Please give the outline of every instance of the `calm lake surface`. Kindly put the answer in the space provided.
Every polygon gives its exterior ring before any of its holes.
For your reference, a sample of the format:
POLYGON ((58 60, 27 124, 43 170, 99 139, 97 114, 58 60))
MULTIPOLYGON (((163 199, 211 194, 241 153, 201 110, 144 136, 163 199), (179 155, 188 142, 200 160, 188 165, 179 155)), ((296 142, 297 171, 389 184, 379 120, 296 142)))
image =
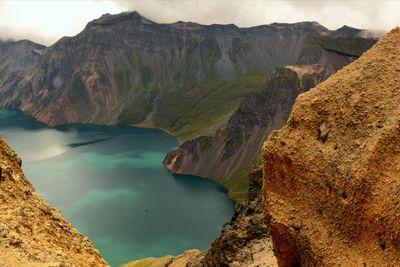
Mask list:
POLYGON ((129 127, 119 127, 79 124, 51 128, 18 111, 0 109, 0 132, 11 146, 23 160, 23 170, 38 191, 48 202, 57 207, 70 222, 83 233, 90 237, 107 261, 113 266, 139 258, 169 254, 176 255, 190 248, 206 249, 220 232, 222 224, 228 221, 233 213, 233 203, 227 196, 223 188, 214 183, 204 179, 192 176, 178 176, 170 174, 161 164, 166 152, 177 146, 177 140, 160 130, 129 127))

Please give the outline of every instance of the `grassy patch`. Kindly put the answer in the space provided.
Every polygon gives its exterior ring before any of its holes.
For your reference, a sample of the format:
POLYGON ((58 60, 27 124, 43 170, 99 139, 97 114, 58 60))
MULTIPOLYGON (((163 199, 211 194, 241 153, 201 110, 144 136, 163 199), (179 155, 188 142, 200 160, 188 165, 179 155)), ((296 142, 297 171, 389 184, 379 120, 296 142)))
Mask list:
POLYGON ((182 140, 187 140, 195 137, 201 134, 208 134, 216 130, 214 126, 220 124, 221 126, 225 124, 233 110, 238 107, 243 97, 248 93, 257 91, 261 89, 265 82, 266 78, 266 74, 258 74, 256 75, 248 75, 234 81, 229 81, 211 80, 197 85, 182 87, 174 91, 170 91, 163 99, 157 108, 154 113, 154 122, 157 127, 168 129, 176 136, 182 140))
POLYGON ((249 189, 249 177, 251 172, 259 167, 261 163, 261 152, 257 153, 249 166, 240 169, 222 185, 228 189, 228 194, 237 204, 243 201, 248 193, 249 189))
POLYGON ((123 125, 128 124, 136 124, 141 122, 146 119, 147 115, 150 113, 152 108, 151 105, 152 92, 148 90, 142 90, 139 95, 132 100, 128 104, 120 114, 118 117, 118 122, 123 125))
POLYGON ((205 139, 205 140, 201 148, 202 153, 207 153, 211 147, 212 147, 215 142, 215 141, 214 137, 210 136, 206 136, 205 139))
POLYGON ((232 176, 227 182, 223 184, 228 190, 228 195, 237 203, 238 203, 242 202, 245 198, 246 194, 248 193, 249 179, 248 174, 249 176, 249 172, 251 169, 251 167, 247 167, 242 169, 241 169, 232 176))

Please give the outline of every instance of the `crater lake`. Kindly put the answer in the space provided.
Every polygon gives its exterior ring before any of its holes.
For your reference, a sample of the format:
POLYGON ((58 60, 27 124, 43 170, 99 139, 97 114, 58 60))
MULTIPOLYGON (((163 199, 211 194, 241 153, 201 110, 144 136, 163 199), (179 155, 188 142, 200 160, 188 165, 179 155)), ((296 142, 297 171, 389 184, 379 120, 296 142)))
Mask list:
POLYGON ((213 182, 199 177, 171 174, 163 167, 162 162, 165 153, 178 145, 177 140, 161 130, 140 128, 125 126, 109 126, 82 124, 65 125, 52 128, 19 111, 0 109, 0 132, 22 160, 24 173, 45 200, 56 207, 79 231, 88 236, 111 266, 116 266, 139 258, 181 254, 185 250, 194 248, 207 249, 220 232, 223 224, 229 220, 233 213, 234 204, 222 187, 213 182))

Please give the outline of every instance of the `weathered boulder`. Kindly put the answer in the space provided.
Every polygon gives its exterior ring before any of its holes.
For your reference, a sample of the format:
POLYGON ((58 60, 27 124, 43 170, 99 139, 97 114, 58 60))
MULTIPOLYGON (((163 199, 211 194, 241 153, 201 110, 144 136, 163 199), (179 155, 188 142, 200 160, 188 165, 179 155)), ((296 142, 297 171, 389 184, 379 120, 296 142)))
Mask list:
POLYGON ((285 127, 278 131, 273 132, 263 146, 264 182, 264 205, 267 218, 270 222, 270 227, 275 253, 281 266, 400 266, 400 52, 400 28, 396 28, 386 35, 371 49, 362 55, 358 60, 344 68, 316 87, 298 97, 285 127))

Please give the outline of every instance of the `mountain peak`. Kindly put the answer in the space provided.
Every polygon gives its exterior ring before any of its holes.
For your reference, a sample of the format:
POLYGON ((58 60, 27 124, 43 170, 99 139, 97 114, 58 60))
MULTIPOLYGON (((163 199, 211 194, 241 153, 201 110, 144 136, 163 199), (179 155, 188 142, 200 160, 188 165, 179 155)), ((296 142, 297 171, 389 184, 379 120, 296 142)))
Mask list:
POLYGON ((340 38, 345 37, 343 38, 350 37, 355 37, 362 31, 361 29, 357 29, 346 25, 343 25, 343 26, 336 30, 331 33, 330 36, 334 38, 340 38))
POLYGON ((302 22, 290 23, 280 23, 276 22, 271 24, 271 26, 278 27, 291 27, 299 29, 310 30, 315 30, 320 33, 324 32, 328 32, 330 31, 319 23, 315 21, 300 21, 302 22))
POLYGON ((134 12, 124 12, 117 14, 111 14, 107 13, 103 15, 99 18, 94 20, 89 23, 90 25, 99 26, 110 26, 129 21, 132 22, 137 22, 141 23, 150 24, 155 23, 142 16, 139 12, 135 11, 132 11, 134 12))
POLYGON ((198 23, 192 22, 177 21, 177 22, 169 24, 165 24, 173 28, 179 29, 182 30, 196 30, 205 28, 207 26, 198 23))

